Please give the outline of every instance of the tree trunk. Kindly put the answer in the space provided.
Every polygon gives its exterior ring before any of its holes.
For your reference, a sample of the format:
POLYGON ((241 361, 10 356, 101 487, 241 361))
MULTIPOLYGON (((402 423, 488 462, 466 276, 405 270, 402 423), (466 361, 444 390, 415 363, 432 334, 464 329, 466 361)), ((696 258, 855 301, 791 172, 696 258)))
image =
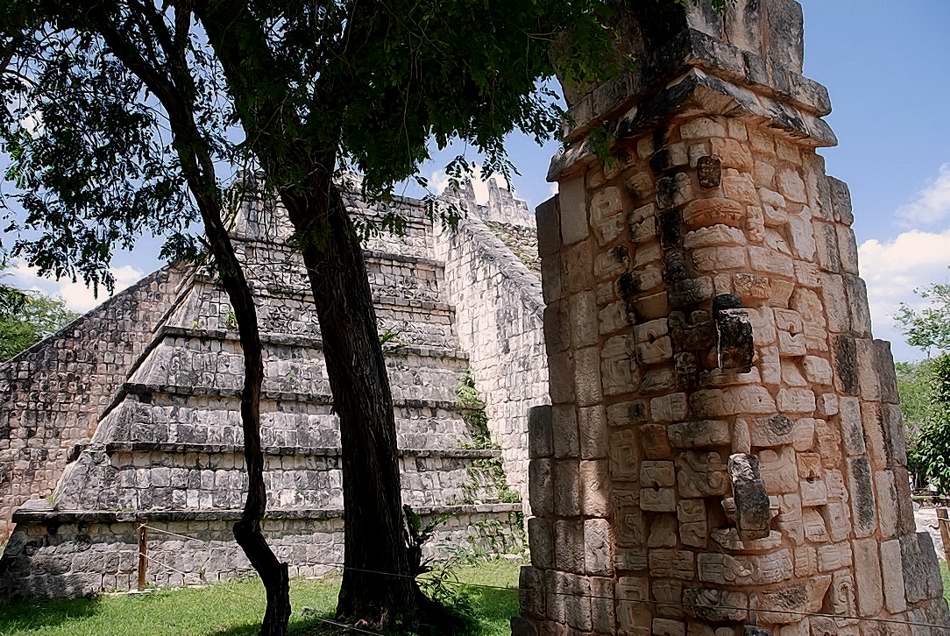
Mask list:
POLYGON ((287 564, 279 561, 266 542, 261 526, 266 510, 266 490, 263 477, 264 459, 261 437, 260 401, 263 378, 263 356, 256 311, 251 291, 219 215, 216 219, 205 218, 206 232, 214 254, 220 278, 235 312, 244 359, 245 376, 241 397, 241 414, 244 443, 244 454, 248 480, 248 491, 241 519, 233 525, 235 539, 262 580, 266 594, 266 608, 260 631, 261 636, 284 636, 287 632, 291 609, 289 597, 289 577, 287 564))
POLYGON ((375 312, 360 242, 353 228, 339 192, 328 178, 320 179, 314 195, 306 197, 284 194, 283 198, 301 242, 303 258, 308 271, 321 330, 325 360, 341 432, 345 538, 345 566, 336 617, 382 628, 403 620, 414 621, 417 607, 417 588, 409 570, 408 556, 403 533, 403 517, 393 402, 378 331, 375 312))

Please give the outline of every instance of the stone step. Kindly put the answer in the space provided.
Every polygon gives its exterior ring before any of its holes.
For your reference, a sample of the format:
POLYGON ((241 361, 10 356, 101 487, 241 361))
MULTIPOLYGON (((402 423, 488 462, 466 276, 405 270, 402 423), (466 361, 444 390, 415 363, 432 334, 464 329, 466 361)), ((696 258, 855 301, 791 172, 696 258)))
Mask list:
MULTIPOLYGON (((243 455, 244 446, 236 444, 146 442, 129 440, 108 442, 102 446, 108 455, 123 453, 131 454, 157 452, 168 454, 181 454, 198 453, 206 455, 216 455, 220 454, 243 455)), ((449 449, 425 449, 399 448, 399 456, 409 458, 489 459, 501 457, 501 451, 496 449, 455 448, 449 449)), ((342 456, 342 449, 337 447, 271 446, 266 444, 261 450, 265 455, 282 456, 317 457, 337 458, 342 456)))
MULTIPOLYGON (((168 444, 138 445, 123 444, 116 446, 89 446, 67 467, 65 477, 56 494, 56 507, 63 510, 124 509, 139 510, 240 508, 246 496, 247 476, 242 448, 233 447, 168 444)), ((424 450, 419 453, 403 452, 398 459, 404 503, 413 506, 435 506, 498 501, 504 487, 496 477, 497 456, 493 451, 469 452, 424 450)), ((287 455, 265 454, 264 478, 269 500, 275 508, 340 508, 343 504, 341 457, 337 449, 309 449, 287 455)))
MULTIPOLYGON (((456 335, 453 328, 454 312, 452 307, 444 303, 425 298, 420 299, 382 295, 374 299, 379 334, 395 334, 395 339, 403 344, 449 348, 458 348, 456 335)), ((311 295, 304 289, 274 286, 253 288, 260 328, 263 333, 319 338, 319 323, 311 295)), ((236 320, 226 294, 215 282, 206 277, 196 277, 194 287, 165 323, 183 329, 236 330, 236 320)))
MULTIPOLYGON (((129 379, 131 384, 192 387, 193 392, 203 394, 218 390, 240 391, 243 386, 243 357, 238 340, 208 339, 198 331, 181 335, 166 335, 145 357, 129 379)), ((449 401, 454 400, 459 383, 467 367, 467 360, 455 352, 445 351, 445 355, 434 357, 431 349, 410 350, 397 348, 390 351, 385 361, 394 400, 407 398, 449 401)), ((290 392, 314 395, 329 395, 330 387, 322 348, 287 345, 271 342, 264 345, 264 391, 269 394, 290 392)))
MULTIPOLYGON (((184 389, 143 385, 127 385, 125 396, 103 420, 94 438, 97 443, 123 440, 141 442, 174 443, 210 443, 240 445, 243 441, 238 391, 215 395, 194 395, 189 387, 184 389)), ((336 447, 340 445, 339 420, 333 412, 330 396, 284 396, 265 395, 261 404, 262 438, 265 445, 280 447, 336 447)), ((471 442, 471 433, 464 419, 465 409, 453 402, 417 400, 397 400, 394 405, 398 446, 402 448, 436 449, 459 448, 471 442)))
MULTIPOLYGON (((441 300, 441 286, 444 275, 442 262, 424 256, 404 255, 384 251, 364 250, 364 258, 367 274, 374 296, 392 296, 434 301, 441 300)), ((235 241, 235 248, 238 256, 244 265, 248 280, 255 288, 267 288, 274 287, 291 289, 301 293, 310 290, 310 282, 300 252, 288 246, 258 241, 235 241)))

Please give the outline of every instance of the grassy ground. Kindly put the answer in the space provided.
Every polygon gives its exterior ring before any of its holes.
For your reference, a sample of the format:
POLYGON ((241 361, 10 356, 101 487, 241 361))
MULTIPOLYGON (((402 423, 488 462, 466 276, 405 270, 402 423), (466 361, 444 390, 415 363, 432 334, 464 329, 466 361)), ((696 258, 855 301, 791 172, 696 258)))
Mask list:
MULTIPOLYGON (((263 591, 258 582, 254 580, 212 586, 207 588, 160 591, 142 595, 116 596, 41 603, 21 603, 0 605, 0 636, 128 636, 146 634, 153 636, 252 636, 257 634, 259 617, 263 614, 263 591)), ((296 580, 291 583, 291 596, 294 612, 291 621, 291 633, 297 636, 321 636, 346 632, 321 623, 319 619, 332 619, 338 588, 338 578, 317 581, 296 580)), ((486 588, 464 588, 466 601, 477 621, 470 633, 488 636, 509 634, 508 620, 518 611, 517 591, 486 588)), ((476 566, 457 569, 456 575, 459 582, 501 587, 517 588, 519 565, 501 561, 492 561, 476 566)))

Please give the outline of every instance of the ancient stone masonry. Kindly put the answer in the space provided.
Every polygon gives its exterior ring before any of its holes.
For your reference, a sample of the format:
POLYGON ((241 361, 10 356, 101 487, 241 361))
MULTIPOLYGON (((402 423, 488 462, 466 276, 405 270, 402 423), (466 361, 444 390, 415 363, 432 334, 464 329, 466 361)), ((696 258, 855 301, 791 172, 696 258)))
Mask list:
POLYGON ((559 195, 537 209, 552 406, 535 409, 530 420, 530 566, 522 570, 522 617, 512 622, 516 634, 798 635, 929 633, 927 629, 877 619, 948 625, 947 610, 931 537, 915 532, 901 420, 889 345, 872 339, 865 286, 858 273, 850 196, 844 183, 827 176, 816 148, 836 143, 823 119, 831 110, 825 89, 802 76, 802 14, 794 0, 736 0, 720 15, 703 3, 659 9, 657 3, 629 3, 621 35, 641 61, 635 73, 584 95, 567 89, 572 115, 567 149, 553 161, 549 178, 559 183, 559 195), (589 138, 595 126, 611 141, 608 157, 589 138))
MULTIPOLYGON (((0 418, 16 424, 2 441, 20 453, 7 467, 43 475, 23 484, 4 505, 12 506, 34 497, 12 514, 16 526, 0 560, 0 594, 24 596, 62 596, 128 589, 135 583, 140 523, 182 536, 149 532, 150 557, 170 567, 149 568, 150 585, 203 583, 245 575, 251 571, 230 532, 243 504, 246 482, 239 411, 243 366, 233 313, 221 286, 203 270, 177 268, 155 274, 1 371, 20 374, 0 418), (100 386, 88 387, 72 357, 85 360, 84 350, 108 370, 100 386), (57 382, 46 395, 46 379, 55 373, 57 382), (50 448, 49 461, 30 448, 50 448)), ((500 449, 476 447, 455 393, 469 366, 469 355, 459 347, 454 307, 443 298, 444 262, 436 259, 432 227, 422 202, 400 198, 390 205, 408 222, 403 236, 375 235, 363 244, 395 403, 404 502, 426 516, 449 514, 430 546, 433 555, 468 546, 520 552, 522 503, 500 500, 502 488, 492 462, 523 469, 525 457, 506 445, 524 445, 526 420, 527 401, 509 410, 494 397, 492 416, 513 420, 490 423, 500 449)), ((242 202, 233 236, 254 292, 265 346, 265 377, 262 410, 269 512, 264 528, 279 557, 290 562, 292 575, 321 574, 343 560, 339 425, 333 413, 320 336, 302 261, 286 242, 291 230, 279 211, 257 196, 242 202)), ((351 209, 370 218, 386 211, 350 197, 351 209)), ((480 373, 488 388, 513 381, 480 373)), ((540 322, 535 340, 541 348, 540 322)))
POLYGON ((455 228, 438 227, 434 235, 434 248, 438 259, 445 263, 443 291, 457 312, 456 324, 460 345, 469 353, 472 373, 485 401, 493 440, 500 445, 508 481, 527 500, 527 448, 528 414, 531 407, 549 403, 547 360, 544 345, 543 322, 543 302, 539 277, 522 262, 519 255, 529 250, 538 252, 534 227, 499 223, 487 219, 500 216, 495 201, 511 199, 511 194, 494 186, 488 206, 478 206, 471 190, 446 195, 467 214, 455 228))

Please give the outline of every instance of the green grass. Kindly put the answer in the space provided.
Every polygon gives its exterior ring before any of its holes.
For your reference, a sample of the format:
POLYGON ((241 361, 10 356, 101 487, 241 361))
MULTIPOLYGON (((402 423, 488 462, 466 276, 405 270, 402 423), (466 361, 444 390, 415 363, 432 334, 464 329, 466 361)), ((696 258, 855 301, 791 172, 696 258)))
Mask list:
MULTIPOLYGON (((14 603, 0 605, 0 636, 128 636, 146 634, 153 636, 252 636, 256 634, 264 607, 262 586, 255 580, 220 584, 204 588, 161 591, 138 595, 112 595, 89 599, 62 600, 39 603, 14 603)), ((318 619, 332 619, 339 582, 336 577, 319 580, 296 580, 291 582, 291 599, 293 610, 290 633, 298 636, 307 635, 320 636, 341 633, 338 628, 328 627, 318 619)), ((488 636, 509 634, 508 620, 518 611, 517 591, 467 587, 465 596, 477 621, 471 633, 488 636)), ((491 561, 475 566, 456 569, 455 574, 459 582, 510 588, 517 588, 519 565, 503 561, 491 561)))
POLYGON ((950 569, 948 569, 948 563, 941 561, 940 566, 941 574, 943 582, 944 594, 945 598, 950 602, 950 569))

